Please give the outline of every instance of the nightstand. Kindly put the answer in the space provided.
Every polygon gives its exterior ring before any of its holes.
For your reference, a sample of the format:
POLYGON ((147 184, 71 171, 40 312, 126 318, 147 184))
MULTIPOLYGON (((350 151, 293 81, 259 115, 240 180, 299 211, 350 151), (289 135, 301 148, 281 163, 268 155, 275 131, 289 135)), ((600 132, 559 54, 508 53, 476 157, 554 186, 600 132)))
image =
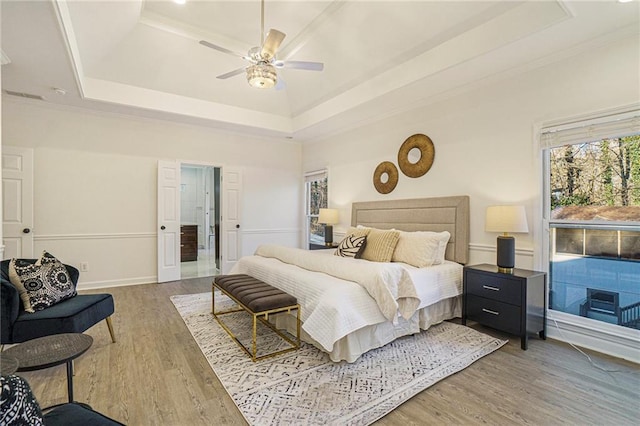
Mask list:
POLYGON ((327 246, 323 244, 318 244, 310 243, 309 246, 309 250, 313 250, 330 249, 334 249, 338 247, 338 243, 334 243, 330 246, 327 246))
POLYGON ((528 333, 537 333, 542 339, 546 339, 546 273, 515 268, 513 273, 501 273, 495 265, 482 264, 464 267, 463 278, 463 299, 462 324, 466 325, 468 319, 499 330, 521 336, 521 349, 526 350, 528 345, 528 333))

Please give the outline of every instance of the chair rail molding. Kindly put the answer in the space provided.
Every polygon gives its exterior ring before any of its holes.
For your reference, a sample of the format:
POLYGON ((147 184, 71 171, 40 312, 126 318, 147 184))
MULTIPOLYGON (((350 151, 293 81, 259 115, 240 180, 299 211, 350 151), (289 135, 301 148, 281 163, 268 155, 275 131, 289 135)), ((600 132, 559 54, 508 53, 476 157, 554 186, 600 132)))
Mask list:
POLYGON ((117 239, 156 238, 158 233, 152 232, 137 232, 135 233, 97 233, 75 234, 53 234, 45 235, 47 234, 40 235, 34 234, 34 241, 49 241, 72 240, 102 239, 117 239))

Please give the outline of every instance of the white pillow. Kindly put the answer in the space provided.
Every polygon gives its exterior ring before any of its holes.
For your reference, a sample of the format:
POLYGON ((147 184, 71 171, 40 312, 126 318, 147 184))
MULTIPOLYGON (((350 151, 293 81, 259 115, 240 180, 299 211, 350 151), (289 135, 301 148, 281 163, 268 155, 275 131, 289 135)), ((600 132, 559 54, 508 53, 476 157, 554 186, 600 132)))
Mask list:
POLYGON ((447 244, 451 235, 448 231, 438 232, 423 231, 409 232, 400 231, 400 236, 392 257, 392 261, 406 263, 418 267, 426 267, 443 263, 447 244))

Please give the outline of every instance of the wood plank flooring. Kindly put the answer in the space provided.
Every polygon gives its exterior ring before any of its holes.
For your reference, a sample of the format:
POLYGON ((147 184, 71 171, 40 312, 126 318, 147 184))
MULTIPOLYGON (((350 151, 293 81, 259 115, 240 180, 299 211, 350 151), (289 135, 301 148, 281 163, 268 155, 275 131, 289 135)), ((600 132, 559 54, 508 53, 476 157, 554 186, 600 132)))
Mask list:
MULTIPOLYGON (((95 338, 92 348, 75 361, 74 391, 76 400, 88 403, 98 411, 129 425, 242 425, 246 422, 216 377, 169 299, 171 295, 210 291, 210 278, 197 278, 169 283, 115 288, 103 291, 114 295, 116 307, 113 323, 118 343, 111 343, 106 323, 98 324, 87 332, 95 338)), ((387 426, 459 424, 464 425, 563 424, 632 425, 640 419, 640 366, 632 363, 588 351, 595 363, 616 373, 608 373, 592 367, 584 356, 568 345, 557 341, 530 339, 528 351, 521 351, 518 338, 477 326, 479 330, 511 341, 503 348, 422 392, 376 423, 387 426)), ((42 406, 66 402, 66 375, 64 365, 44 370, 20 374, 28 380, 42 406)))

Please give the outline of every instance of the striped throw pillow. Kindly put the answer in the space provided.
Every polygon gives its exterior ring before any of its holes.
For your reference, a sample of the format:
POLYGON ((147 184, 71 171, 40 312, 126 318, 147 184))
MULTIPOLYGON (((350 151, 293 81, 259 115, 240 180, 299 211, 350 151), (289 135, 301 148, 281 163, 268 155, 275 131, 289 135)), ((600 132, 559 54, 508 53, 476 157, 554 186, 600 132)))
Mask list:
POLYGON ((338 256, 345 257, 359 258, 363 250, 366 245, 366 236, 347 235, 340 243, 334 254, 338 256))
POLYGON ((379 262, 390 262, 395 248, 399 239, 400 232, 395 230, 381 230, 372 228, 367 236, 367 244, 362 254, 362 259, 379 262))

